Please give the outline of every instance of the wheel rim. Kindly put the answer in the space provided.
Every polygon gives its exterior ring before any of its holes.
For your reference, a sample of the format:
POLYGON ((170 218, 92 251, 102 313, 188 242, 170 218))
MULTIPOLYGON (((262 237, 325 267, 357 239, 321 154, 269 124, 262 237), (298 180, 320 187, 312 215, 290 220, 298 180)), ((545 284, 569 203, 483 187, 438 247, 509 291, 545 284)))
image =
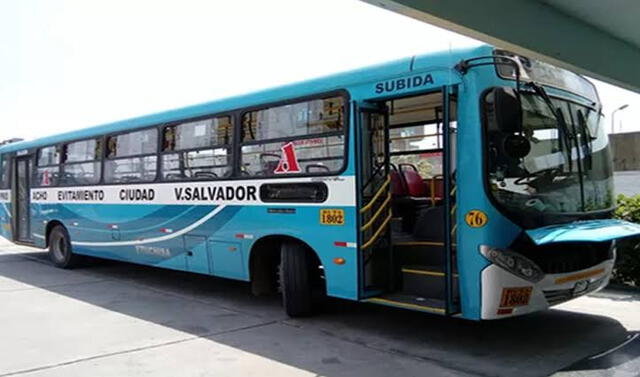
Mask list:
POLYGON ((57 260, 61 261, 65 259, 66 252, 67 246, 64 237, 58 235, 57 234, 52 243, 52 247, 54 256, 57 260))

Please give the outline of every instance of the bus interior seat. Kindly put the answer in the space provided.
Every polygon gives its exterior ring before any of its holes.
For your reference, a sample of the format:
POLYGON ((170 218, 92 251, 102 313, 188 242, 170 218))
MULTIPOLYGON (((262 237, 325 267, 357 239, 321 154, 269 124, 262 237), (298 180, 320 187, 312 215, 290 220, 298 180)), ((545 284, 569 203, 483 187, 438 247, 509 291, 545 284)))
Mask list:
POLYGON ((329 167, 321 164, 310 164, 306 166, 305 171, 306 172, 311 174, 314 169, 318 172, 329 172, 331 171, 329 167))
POLYGON ((392 194, 393 197, 403 197, 407 195, 403 180, 399 173, 395 170, 392 170, 390 173, 391 184, 392 194))
POLYGON ((170 180, 180 180, 184 178, 185 177, 181 174, 177 173, 168 173, 165 177, 165 179, 170 180))
POLYGON ((391 180, 392 200, 392 212, 395 217, 402 217, 402 230, 405 232, 411 233, 414 228, 417 210, 425 206, 429 206, 430 202, 427 197, 416 197, 412 195, 411 189, 404 175, 395 165, 391 164, 391 171, 390 176, 391 180))
POLYGON ((217 178, 218 176, 215 172, 209 171, 198 171, 194 173, 194 178, 206 179, 207 178, 217 178))
POLYGON ((408 191, 409 196, 419 198, 427 198, 428 194, 428 188, 426 184, 421 177, 417 171, 407 169, 402 171, 402 175, 407 185, 408 191))

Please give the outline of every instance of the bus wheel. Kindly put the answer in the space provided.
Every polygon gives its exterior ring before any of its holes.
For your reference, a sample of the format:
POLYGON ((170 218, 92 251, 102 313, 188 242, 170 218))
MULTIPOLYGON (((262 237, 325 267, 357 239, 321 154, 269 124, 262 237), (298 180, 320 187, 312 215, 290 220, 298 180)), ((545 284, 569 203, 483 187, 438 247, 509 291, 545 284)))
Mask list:
POLYGON ((75 267, 78 264, 80 256, 72 253, 70 238, 66 229, 62 225, 57 225, 52 230, 49 237, 49 257, 56 267, 67 269, 75 267))
POLYGON ((284 242, 281 247, 280 282, 280 286, 284 305, 286 313, 291 317, 300 317, 312 315, 313 310, 313 290, 314 272, 312 260, 310 253, 305 247, 298 243, 292 242, 284 242))

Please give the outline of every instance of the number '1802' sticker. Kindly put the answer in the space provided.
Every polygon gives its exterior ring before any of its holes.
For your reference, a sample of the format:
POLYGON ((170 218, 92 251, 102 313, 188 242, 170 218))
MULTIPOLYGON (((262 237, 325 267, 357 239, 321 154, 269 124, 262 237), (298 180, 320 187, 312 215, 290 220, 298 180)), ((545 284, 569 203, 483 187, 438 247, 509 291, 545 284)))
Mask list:
POLYGON ((344 209, 320 209, 320 223, 324 225, 344 225, 344 209))

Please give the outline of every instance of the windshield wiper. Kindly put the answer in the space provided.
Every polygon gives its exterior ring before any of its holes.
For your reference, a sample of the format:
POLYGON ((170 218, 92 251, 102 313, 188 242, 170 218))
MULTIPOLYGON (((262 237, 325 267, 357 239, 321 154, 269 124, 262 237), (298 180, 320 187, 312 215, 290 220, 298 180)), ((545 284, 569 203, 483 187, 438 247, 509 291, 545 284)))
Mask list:
POLYGON ((554 108, 553 104, 545 89, 540 85, 539 85, 534 82, 528 82, 526 85, 532 88, 544 101, 553 115, 561 131, 562 135, 562 141, 566 147, 569 171, 570 174, 573 168, 572 153, 571 136, 572 134, 566 122, 562 113, 559 109, 554 108))
POLYGON ((585 168, 590 170, 592 167, 593 140, 595 139, 592 135, 587 124, 586 117, 581 109, 578 109, 577 112, 578 122, 580 130, 582 137, 582 143, 585 150, 584 156, 585 160, 585 168))

